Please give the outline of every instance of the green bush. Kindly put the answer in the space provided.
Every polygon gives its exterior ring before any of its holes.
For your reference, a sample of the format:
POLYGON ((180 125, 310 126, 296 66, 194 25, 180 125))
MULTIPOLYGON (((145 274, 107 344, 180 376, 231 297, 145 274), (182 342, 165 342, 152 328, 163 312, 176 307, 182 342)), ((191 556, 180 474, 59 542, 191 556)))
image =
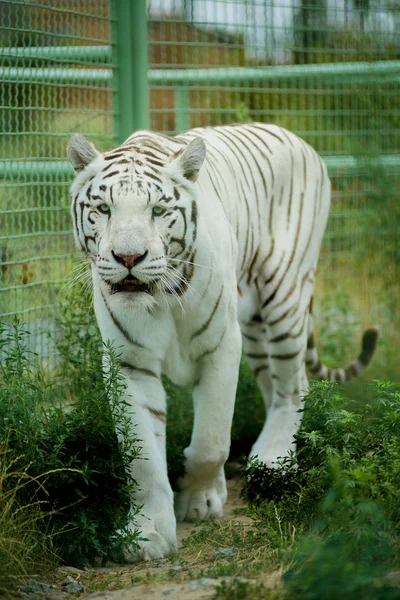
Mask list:
POLYGON ((387 575, 390 570, 398 567, 398 554, 399 546, 394 525, 387 520, 377 503, 364 499, 359 501, 351 496, 343 497, 333 494, 324 504, 324 514, 308 534, 301 537, 290 555, 291 565, 284 578, 287 600, 320 600, 321 598, 331 600, 361 598, 365 600, 391 600, 399 597, 399 590, 392 586, 387 575))
POLYGON ((391 383, 376 381, 372 383, 372 400, 362 404, 344 399, 337 384, 325 381, 313 383, 307 399, 302 425, 297 435, 297 456, 284 457, 274 470, 252 460, 246 468, 244 480, 244 493, 261 521, 286 532, 286 559, 292 564, 285 576, 287 597, 294 600, 316 600, 322 598, 352 598, 379 599, 398 597, 399 591, 391 587, 385 577, 388 571, 399 566, 400 478, 400 394, 391 383))
POLYGON ((7 460, 33 480, 31 485, 24 485, 17 496, 20 505, 40 504, 42 519, 38 521, 44 531, 51 533, 54 550, 62 560, 71 564, 83 564, 116 551, 129 535, 129 543, 135 543, 138 533, 127 531, 130 497, 136 484, 124 468, 133 460, 138 459, 138 447, 135 439, 129 439, 126 434, 129 422, 122 397, 124 386, 119 376, 116 351, 109 346, 103 348, 106 357, 105 378, 102 374, 102 347, 92 315, 76 296, 62 312, 59 324, 60 337, 56 341, 57 348, 51 366, 45 370, 34 355, 27 351, 24 342, 28 333, 18 322, 0 328, 0 350, 4 358, 0 369, 0 441, 7 446, 7 460), (115 425, 122 441, 118 444, 115 432, 115 425))

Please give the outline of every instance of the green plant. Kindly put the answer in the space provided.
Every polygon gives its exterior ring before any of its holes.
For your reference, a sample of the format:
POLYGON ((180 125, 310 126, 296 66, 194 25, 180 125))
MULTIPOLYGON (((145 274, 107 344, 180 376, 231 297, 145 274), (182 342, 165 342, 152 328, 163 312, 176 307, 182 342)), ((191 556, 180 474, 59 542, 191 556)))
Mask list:
POLYGON ((257 584, 247 581, 243 581, 236 578, 232 582, 222 581, 215 589, 215 593, 212 598, 215 600, 221 599, 222 600, 267 600, 272 597, 265 588, 263 584, 257 584))
POLYGON ((128 522, 134 518, 135 509, 130 510, 130 499, 134 491, 135 483, 126 467, 134 460, 138 459, 139 449, 135 439, 130 439, 127 433, 130 421, 123 398, 124 385, 119 375, 118 352, 109 345, 103 348, 91 312, 80 299, 78 289, 72 297, 67 307, 61 310, 58 336, 52 364, 45 370, 34 355, 27 351, 25 343, 28 332, 16 321, 10 326, 2 326, 0 330, 0 342, 3 359, 0 369, 0 441, 7 446, 6 458, 11 463, 18 461, 19 471, 23 470, 32 482, 41 482, 40 486, 28 483, 18 490, 16 497, 21 506, 37 505, 41 508, 42 518, 37 521, 44 531, 51 533, 54 548, 61 559, 73 564, 84 564, 115 551, 124 543, 135 543, 139 532, 127 530, 128 522), (116 441, 115 426, 120 440, 116 441))
POLYGON ((190 442, 193 419, 192 397, 189 389, 185 388, 180 388, 171 383, 167 378, 163 378, 163 383, 167 394, 168 414, 166 433, 168 472, 169 478, 172 486, 175 487, 177 479, 184 474, 184 456, 183 452, 190 442))
POLYGON ((359 500, 347 494, 342 497, 339 490, 341 486, 338 481, 336 486, 332 489, 323 506, 324 514, 308 534, 299 539, 290 556, 291 566, 283 577, 288 600, 317 600, 324 598, 330 600, 360 598, 367 600, 393 600, 398 597, 399 591, 393 587, 385 576, 398 562, 398 545, 395 541, 395 529, 392 523, 388 522, 377 503, 366 500, 359 500))
POLYGON ((363 404, 344 398, 337 384, 325 381, 313 383, 307 397, 303 421, 297 436, 297 456, 284 457, 274 470, 255 461, 251 461, 246 468, 244 492, 262 522, 270 524, 271 528, 282 532, 286 559, 291 565, 285 577, 288 598, 296 600, 324 598, 350 598, 359 597, 376 600, 398 597, 385 578, 385 574, 398 566, 400 506, 400 394, 391 383, 376 381, 372 383, 372 399, 363 404), (273 512, 279 517, 274 528, 272 518, 273 512), (296 535, 287 535, 295 529, 296 535))

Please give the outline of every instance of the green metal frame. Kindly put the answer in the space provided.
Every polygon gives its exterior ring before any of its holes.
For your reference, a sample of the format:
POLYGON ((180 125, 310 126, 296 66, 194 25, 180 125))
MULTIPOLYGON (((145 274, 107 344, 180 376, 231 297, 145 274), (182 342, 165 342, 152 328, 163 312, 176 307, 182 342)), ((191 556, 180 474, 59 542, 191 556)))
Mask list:
POLYGON ((89 45, 87 46, 72 46, 64 47, 51 46, 33 47, 5 47, 1 48, 0 53, 3 59, 8 58, 12 63, 19 62, 29 59, 63 60, 62 61, 68 60, 75 61, 111 62, 112 56, 112 46, 97 46, 89 45))
MULTIPOLYGON (((117 143, 121 143, 135 130, 149 127, 149 86, 166 86, 175 88, 176 130, 183 131, 190 127, 190 110, 189 93, 192 85, 203 86, 215 85, 223 86, 260 84, 312 80, 313 87, 322 87, 336 83, 362 84, 367 82, 377 84, 400 82, 400 61, 380 61, 372 63, 361 62, 308 65, 292 65, 252 68, 243 67, 196 69, 148 69, 147 45, 147 25, 146 0, 115 0, 115 22, 117 29, 115 37, 119 42, 114 47, 108 46, 6 48, 0 48, 0 56, 8 58, 12 62, 33 58, 60 59, 75 61, 88 61, 109 63, 114 55, 117 66, 115 74, 110 68, 72 68, 7 66, 0 68, 0 79, 12 82, 63 84, 103 84, 116 78, 117 106, 115 125, 115 138, 117 143)), ((67 162, 58 161, 9 163, 5 161, 0 163, 0 179, 21 175, 48 178, 57 175, 62 178, 71 178, 72 172, 67 162)), ((355 159, 350 156, 332 156, 324 158, 331 172, 341 168, 354 171, 358 169, 355 159)), ((400 162, 400 155, 381 157, 387 167, 398 166, 400 162)))
MULTIPOLYGON (((50 179, 57 180, 69 180, 73 178, 74 172, 72 167, 68 161, 2 161, 0 164, 0 180, 5 180, 19 177, 24 179, 31 180, 36 183, 50 179)), ((361 173, 365 170, 364 164, 353 156, 343 155, 336 156, 322 156, 330 174, 333 175, 343 171, 354 174, 361 173)), ((400 167, 400 155, 385 155, 374 158, 374 165, 378 164, 388 170, 398 170, 400 167)))
MULTIPOLYGON (((125 51, 127 43, 118 44, 118 51, 122 56, 117 71, 118 79, 121 83, 128 113, 136 107, 137 113, 135 120, 140 118, 146 121, 146 113, 149 107, 147 85, 166 85, 170 86, 189 85, 217 85, 250 84, 270 82, 289 82, 313 79, 313 85, 317 87, 339 82, 343 83, 350 82, 354 84, 370 83, 375 80, 391 82, 400 82, 400 61, 380 61, 372 63, 359 62, 349 63, 328 63, 317 65, 290 65, 266 67, 242 67, 195 69, 147 69, 147 55, 139 52, 137 48, 130 48, 130 52, 125 51), (127 60, 127 53, 132 56, 131 60, 127 60), (140 57, 134 62, 133 56, 140 57)), ((77 84, 109 82, 114 76, 110 69, 48 68, 1 67, 0 78, 11 82, 77 84)), ((88 49, 81 53, 74 53, 75 47, 66 49, 65 56, 74 60, 90 58, 95 62, 96 57, 101 56, 110 60, 109 47, 103 47, 103 51, 94 50, 92 54, 88 49)), ((9 56, 11 48, 0 48, 0 55, 9 56)), ((38 54, 51 49, 43 47, 29 50, 36 50, 38 54)), ((18 58, 31 58, 30 54, 22 55, 18 58)), ((57 52, 51 57, 57 58, 57 52)))
MULTIPOLYGON (((10 65, 0 67, 0 79, 6 82, 91 85, 107 83, 116 79, 117 103, 115 126, 115 142, 120 143, 136 130, 149 127, 149 86, 166 86, 175 88, 176 129, 182 131, 189 129, 190 117, 189 93, 192 85, 207 86, 211 85, 230 86, 239 84, 292 83, 298 81, 312 80, 313 87, 322 87, 336 83, 362 84, 367 82, 376 84, 400 82, 400 61, 387 61, 300 65, 291 65, 249 68, 243 67, 195 69, 148 69, 147 10, 146 0, 115 0, 114 7, 115 40, 119 41, 112 46, 29 47, 21 48, 4 47, 0 49, 3 65, 7 58, 10 65), (73 62, 90 61, 97 66, 104 62, 104 68, 87 68, 33 67, 13 66, 31 58, 51 60, 69 60, 73 62), (105 67, 113 58, 118 66, 115 71, 105 67)), ((69 179, 74 174, 68 162, 62 161, 1 161, 0 166, 0 180, 19 176, 31 177, 37 180, 55 177, 69 179)), ((326 156, 324 159, 331 173, 341 169, 356 171, 360 168, 353 156, 326 156)), ((387 168, 397 168, 400 163, 400 155, 381 156, 380 161, 387 168)))
MULTIPOLYGON (((116 97, 118 108, 116 124, 116 141, 121 144, 134 130, 149 127, 148 61, 147 18, 147 0, 115 0, 115 20, 116 34, 113 39, 119 41, 112 47, 115 54, 116 74, 116 87, 118 91, 116 97)), ((96 73, 95 77, 103 77, 108 78, 113 76, 109 71, 96 73)), ((87 71, 84 76, 92 76, 87 71)), ((85 83, 84 78, 80 82, 85 83)))

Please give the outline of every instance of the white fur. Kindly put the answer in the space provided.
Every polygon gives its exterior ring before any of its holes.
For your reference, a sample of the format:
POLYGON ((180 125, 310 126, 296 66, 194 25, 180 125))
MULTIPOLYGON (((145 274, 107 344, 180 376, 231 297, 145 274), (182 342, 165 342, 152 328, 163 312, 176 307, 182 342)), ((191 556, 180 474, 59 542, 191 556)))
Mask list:
MULTIPOLYGON (((319 249, 328 213, 330 189, 325 169, 312 149, 297 137, 274 126, 259 126, 256 132, 260 139, 242 129, 253 140, 252 153, 248 152, 249 138, 240 144, 244 158, 235 146, 238 128, 199 129, 169 140, 150 132, 136 132, 120 150, 133 155, 149 142, 165 147, 165 165, 157 170, 164 193, 171 197, 175 186, 185 207, 186 225, 193 227, 192 203, 197 202, 197 236, 194 244, 196 265, 187 291, 179 297, 165 294, 111 294, 102 277, 116 283, 126 276, 126 268, 112 259, 111 252, 125 254, 148 254, 131 272, 145 283, 165 273, 169 259, 164 254, 162 240, 168 231, 164 219, 152 219, 146 192, 137 185, 137 176, 132 172, 130 185, 118 186, 119 175, 103 180, 109 162, 101 156, 79 174, 72 187, 72 196, 85 199, 90 175, 96 174, 90 189, 98 195, 102 180, 109 187, 115 179, 111 218, 94 212, 91 217, 99 233, 98 244, 87 241, 87 253, 92 257, 95 309, 103 340, 112 340, 122 354, 121 359, 138 367, 135 375, 121 369, 127 380, 127 397, 146 460, 137 460, 131 467, 140 489, 134 501, 144 506, 139 525, 148 541, 142 543, 138 553, 126 552, 126 561, 160 557, 176 549, 173 497, 167 476, 165 450, 165 421, 159 416, 166 411, 165 395, 159 377, 163 372, 178 385, 193 385, 194 425, 190 446, 185 450, 185 475, 179 483, 180 491, 174 500, 177 519, 202 519, 220 516, 227 495, 223 467, 229 453, 230 433, 241 351, 241 324, 245 348, 257 373, 268 411, 267 422, 251 453, 270 465, 291 448, 300 419, 301 398, 307 389, 304 361, 307 337, 307 320, 319 249), (262 314, 263 323, 252 321, 254 314, 262 314), (265 308, 260 308, 271 293, 274 297, 265 308), (220 137, 226 131, 233 144, 220 137), (208 155, 203 166, 205 146, 208 155)), ((86 243, 78 222, 75 234, 81 248, 86 243)), ((156 155, 157 146, 149 145, 156 155)))

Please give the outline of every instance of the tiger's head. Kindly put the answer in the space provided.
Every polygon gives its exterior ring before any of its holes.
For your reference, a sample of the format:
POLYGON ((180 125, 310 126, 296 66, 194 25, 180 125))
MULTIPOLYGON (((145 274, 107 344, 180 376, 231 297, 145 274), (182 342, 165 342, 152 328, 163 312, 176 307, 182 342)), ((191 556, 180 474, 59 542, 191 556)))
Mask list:
POLYGON ((143 305, 152 306, 160 295, 179 295, 184 293, 193 269, 197 224, 196 181, 206 153, 205 145, 202 139, 196 138, 178 152, 168 152, 151 137, 148 144, 141 142, 136 144, 134 139, 109 152, 101 153, 81 134, 74 134, 68 145, 68 156, 76 172, 76 177, 71 188, 72 204, 71 208, 76 244, 89 257, 98 276, 97 280, 102 289, 119 301, 140 301, 143 305))

